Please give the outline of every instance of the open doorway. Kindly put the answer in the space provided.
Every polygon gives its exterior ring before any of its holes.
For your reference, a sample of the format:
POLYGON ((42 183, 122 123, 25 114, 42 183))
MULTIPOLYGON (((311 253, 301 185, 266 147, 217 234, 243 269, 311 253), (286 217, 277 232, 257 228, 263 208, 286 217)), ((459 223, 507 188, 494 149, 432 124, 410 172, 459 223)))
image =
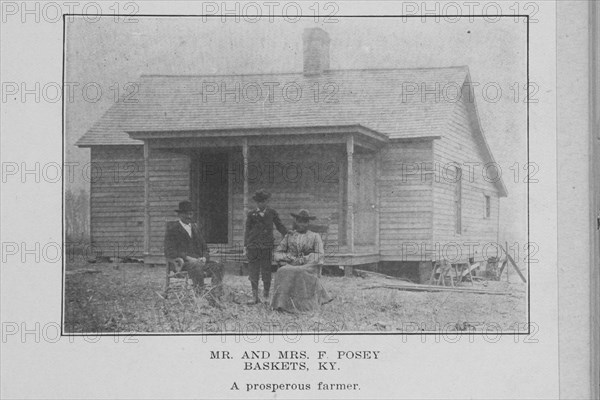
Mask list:
POLYGON ((191 166, 191 175, 192 200, 196 209, 197 221, 207 243, 216 244, 228 244, 230 235, 229 220, 230 196, 229 173, 229 154, 224 152, 202 152, 196 153, 191 166))

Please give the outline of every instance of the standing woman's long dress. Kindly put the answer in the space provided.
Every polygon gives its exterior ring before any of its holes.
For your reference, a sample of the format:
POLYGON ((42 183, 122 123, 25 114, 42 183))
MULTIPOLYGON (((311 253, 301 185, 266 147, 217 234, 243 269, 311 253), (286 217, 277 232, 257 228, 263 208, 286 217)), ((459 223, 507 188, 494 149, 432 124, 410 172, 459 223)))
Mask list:
POLYGON ((289 312, 304 311, 311 311, 332 300, 319 279, 319 271, 323 262, 324 254, 323 244, 320 235, 311 231, 300 233, 295 231, 286 235, 277 248, 274 255, 276 261, 288 263, 277 270, 273 295, 271 303, 272 308, 289 312))

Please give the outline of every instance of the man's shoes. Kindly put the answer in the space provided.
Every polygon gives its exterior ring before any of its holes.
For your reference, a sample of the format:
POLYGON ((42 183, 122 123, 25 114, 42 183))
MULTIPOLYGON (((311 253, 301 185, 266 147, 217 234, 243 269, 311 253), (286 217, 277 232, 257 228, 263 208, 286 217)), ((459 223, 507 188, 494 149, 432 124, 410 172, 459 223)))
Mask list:
POLYGON ((206 299, 210 306, 221 309, 224 307, 218 294, 212 292, 213 289, 205 290, 205 286, 194 286, 195 295, 200 298, 204 297, 206 299))
POLYGON ((258 294, 258 290, 253 289, 253 298, 248 303, 247 301, 247 305, 255 305, 260 303, 259 297, 258 294))
POLYGON ((207 300, 210 306, 220 309, 223 309, 223 305, 220 300, 219 298, 215 297, 208 293, 207 300))
POLYGON ((202 285, 195 285, 194 288, 194 292, 197 298, 198 297, 210 297, 211 293, 210 287, 208 290, 207 290, 206 286, 202 285))
POLYGON ((266 282, 263 282, 264 287, 263 294, 266 304, 267 303, 269 302, 269 298, 271 283, 270 281, 266 282))

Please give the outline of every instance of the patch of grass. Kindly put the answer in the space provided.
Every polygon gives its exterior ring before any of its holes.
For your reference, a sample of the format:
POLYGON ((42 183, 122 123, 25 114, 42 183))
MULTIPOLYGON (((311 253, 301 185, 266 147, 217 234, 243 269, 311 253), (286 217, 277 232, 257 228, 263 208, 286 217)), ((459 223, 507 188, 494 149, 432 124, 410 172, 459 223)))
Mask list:
POLYGON ((378 331, 400 332, 408 327, 429 330, 438 330, 466 322, 473 324, 495 324, 504 330, 513 330, 515 322, 523 325, 526 321, 526 286, 522 284, 499 282, 488 282, 488 289, 510 291, 512 295, 506 296, 440 292, 412 292, 381 288, 363 289, 380 281, 376 278, 322 277, 323 285, 335 299, 314 312, 292 314, 273 311, 265 304, 251 306, 245 304, 252 296, 247 276, 225 274, 225 294, 221 308, 212 307, 204 297, 194 295, 191 290, 177 289, 166 300, 161 295, 164 289, 164 268, 152 268, 139 264, 96 264, 80 263, 67 264, 67 270, 93 267, 101 272, 66 275, 65 289, 65 333, 136 332, 227 332, 247 334, 253 332, 267 333, 271 332, 298 333, 353 331, 378 331))

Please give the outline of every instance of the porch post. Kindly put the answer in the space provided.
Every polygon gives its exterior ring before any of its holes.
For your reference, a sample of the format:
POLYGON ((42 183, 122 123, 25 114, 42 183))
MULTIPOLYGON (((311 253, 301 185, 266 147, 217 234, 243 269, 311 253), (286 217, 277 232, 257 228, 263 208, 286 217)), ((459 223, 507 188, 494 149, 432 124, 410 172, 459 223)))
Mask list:
POLYGON ((376 231, 375 234, 375 238, 376 252, 379 253, 381 248, 380 243, 380 212, 381 208, 380 201, 381 196, 380 193, 380 187, 379 180, 381 168, 381 152, 377 151, 375 158, 375 170, 374 174, 375 184, 375 201, 374 206, 376 207, 374 215, 375 217, 375 227, 376 231))
POLYGON ((143 155, 144 161, 144 256, 150 255, 150 202, 149 200, 150 196, 149 185, 150 179, 149 162, 150 150, 148 141, 144 141, 143 155))
POLYGON ((354 253, 354 189, 353 166, 354 139, 353 135, 349 135, 346 142, 347 164, 347 208, 346 212, 347 218, 346 217, 347 225, 347 242, 350 253, 354 253))
MULTIPOLYGON (((249 189, 248 176, 248 162, 249 154, 248 139, 243 137, 242 142, 243 168, 243 180, 244 178, 243 187, 243 215, 244 221, 248 210, 248 193, 249 189)), ((244 226, 244 238, 245 236, 245 223, 244 226)))

